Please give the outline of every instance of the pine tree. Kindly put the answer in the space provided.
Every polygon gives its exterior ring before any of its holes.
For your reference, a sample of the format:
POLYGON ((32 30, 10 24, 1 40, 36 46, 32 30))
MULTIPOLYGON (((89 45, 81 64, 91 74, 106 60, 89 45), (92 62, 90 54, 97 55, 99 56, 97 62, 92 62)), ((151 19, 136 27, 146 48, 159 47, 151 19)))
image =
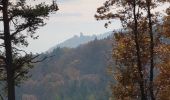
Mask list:
POLYGON ((28 46, 29 42, 28 44, 27 38, 30 37, 34 39, 38 38, 39 37, 35 36, 35 31, 40 27, 44 26, 45 24, 44 19, 48 18, 50 13, 55 12, 59 9, 54 1, 51 5, 44 4, 46 3, 41 3, 33 6, 29 5, 27 5, 27 1, 25 0, 16 0, 18 1, 14 2, 11 0, 1 0, 0 5, 1 15, 0 20, 2 24, 3 28, 0 34, 0 38, 3 42, 2 41, 1 45, 3 49, 1 49, 1 58, 2 64, 1 62, 1 67, 4 71, 4 80, 6 80, 7 84, 7 90, 8 100, 15 100, 15 85, 19 84, 19 83, 27 77, 27 74, 29 70, 32 66, 30 65, 34 62, 37 62, 34 60, 38 57, 32 54, 26 53, 24 50, 20 49, 23 46, 28 46))

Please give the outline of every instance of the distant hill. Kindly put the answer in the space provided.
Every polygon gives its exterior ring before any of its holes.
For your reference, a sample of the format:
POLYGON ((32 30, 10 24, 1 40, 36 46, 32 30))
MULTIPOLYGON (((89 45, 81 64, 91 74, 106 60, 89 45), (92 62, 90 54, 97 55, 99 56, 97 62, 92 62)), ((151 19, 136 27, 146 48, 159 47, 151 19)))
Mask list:
POLYGON ((112 32, 108 32, 103 34, 97 35, 90 35, 92 36, 85 35, 82 33, 81 32, 79 36, 77 35, 73 36, 72 38, 68 39, 61 43, 56 45, 56 46, 53 47, 48 50, 47 52, 50 52, 54 49, 58 47, 64 48, 62 47, 75 48, 79 46, 79 45, 87 43, 96 39, 100 39, 98 40, 103 39, 107 37, 112 34, 112 32))
MULTIPOLYGON (((42 62, 35 65, 34 69, 31 70, 32 77, 18 88, 17 89, 17 100, 28 100, 27 98, 31 98, 30 100, 109 100, 109 89, 107 88, 109 84, 109 77, 106 72, 108 64, 108 58, 111 58, 112 43, 112 39, 113 38, 109 37, 108 38, 100 39, 96 39, 85 44, 83 44, 75 48, 68 48, 64 47, 64 48, 59 47, 54 49, 53 51, 49 53, 45 53, 41 54, 41 57, 50 56, 54 56, 42 62)), ((78 38, 83 37, 85 36, 81 36, 78 38)))

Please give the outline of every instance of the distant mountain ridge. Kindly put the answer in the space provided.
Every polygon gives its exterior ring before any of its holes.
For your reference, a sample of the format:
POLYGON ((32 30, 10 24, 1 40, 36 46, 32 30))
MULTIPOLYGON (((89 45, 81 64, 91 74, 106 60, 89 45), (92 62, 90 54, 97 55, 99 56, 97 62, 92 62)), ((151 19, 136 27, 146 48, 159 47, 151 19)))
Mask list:
POLYGON ((61 43, 56 45, 56 46, 53 47, 48 50, 47 52, 51 52, 52 51, 58 47, 63 48, 63 47, 74 48, 78 47, 79 45, 87 43, 96 39, 98 39, 98 40, 106 38, 112 34, 114 32, 109 32, 102 34, 98 35, 94 35, 88 36, 90 35, 85 35, 82 33, 80 33, 79 37, 78 35, 74 35, 72 38, 68 39, 61 43))

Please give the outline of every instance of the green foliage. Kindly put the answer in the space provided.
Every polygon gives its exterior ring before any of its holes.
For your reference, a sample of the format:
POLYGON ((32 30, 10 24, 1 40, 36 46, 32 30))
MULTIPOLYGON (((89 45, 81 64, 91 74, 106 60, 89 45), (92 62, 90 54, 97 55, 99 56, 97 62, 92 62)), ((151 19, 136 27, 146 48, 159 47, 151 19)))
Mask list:
POLYGON ((16 0, 16 3, 12 0, 1 0, 0 3, 0 19, 2 27, 3 27, 1 31, 0 36, 1 41, 0 45, 2 48, 0 51, 0 57, 1 63, 0 61, 1 67, 1 76, 2 80, 7 82, 5 86, 2 86, 6 89, 8 89, 7 94, 8 92, 8 99, 11 100, 15 100, 15 85, 19 85, 29 77, 28 73, 31 68, 33 68, 33 63, 38 62, 37 58, 38 56, 31 53, 30 54, 21 49, 24 46, 28 46, 28 43, 29 44, 27 40, 29 37, 35 39, 39 38, 35 34, 36 30, 40 27, 44 26, 46 23, 43 21, 48 18, 50 13, 57 12, 58 8, 57 4, 53 1, 52 3, 48 5, 44 3, 42 3, 35 5, 29 5, 27 4, 27 0, 16 0))

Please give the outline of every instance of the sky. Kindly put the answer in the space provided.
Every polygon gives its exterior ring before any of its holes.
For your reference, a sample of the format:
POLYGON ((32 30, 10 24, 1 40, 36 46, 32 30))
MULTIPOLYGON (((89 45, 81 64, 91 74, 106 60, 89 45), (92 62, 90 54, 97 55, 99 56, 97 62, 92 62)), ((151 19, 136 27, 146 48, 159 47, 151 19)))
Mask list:
MULTIPOLYGON (((36 33, 40 37, 36 40, 29 39, 30 45, 26 48, 24 48, 26 51, 36 53, 41 53, 46 51, 60 43, 74 36, 74 35, 78 35, 82 32, 85 35, 101 34, 112 31, 115 29, 120 29, 121 27, 121 25, 119 21, 117 20, 112 20, 112 24, 107 29, 104 27, 104 23, 108 21, 96 21, 94 17, 95 14, 98 7, 102 6, 103 4, 106 0, 57 0, 57 3, 59 7, 59 11, 53 14, 50 14, 49 20, 46 20, 47 25, 38 29, 36 33)), ((28 0, 31 5, 34 3, 35 4, 42 2, 50 3, 53 1, 51 0, 28 0)), ((158 7, 155 11, 164 9, 170 6, 169 5, 169 4, 166 5, 158 7)))
MULTIPOLYGON (((29 39, 30 44, 27 48, 23 48, 27 50, 25 51, 36 53, 41 53, 46 51, 50 48, 53 47, 58 44, 69 38, 73 37, 74 35, 78 35, 82 32, 84 35, 103 34, 103 33, 111 31, 115 29, 119 29, 121 26, 119 21, 115 20, 114 20, 112 25, 107 29, 104 27, 104 23, 107 21, 96 21, 94 17, 97 7, 101 7, 105 0, 57 0, 57 4, 58 4, 60 10, 54 14, 50 14, 49 20, 46 20, 47 25, 38 29, 37 31, 37 35, 39 35, 39 38, 37 40, 33 40, 29 39)), ((44 1, 42 0, 36 0, 35 2, 44 1)), ((49 0, 50 2, 53 0, 49 0)))

